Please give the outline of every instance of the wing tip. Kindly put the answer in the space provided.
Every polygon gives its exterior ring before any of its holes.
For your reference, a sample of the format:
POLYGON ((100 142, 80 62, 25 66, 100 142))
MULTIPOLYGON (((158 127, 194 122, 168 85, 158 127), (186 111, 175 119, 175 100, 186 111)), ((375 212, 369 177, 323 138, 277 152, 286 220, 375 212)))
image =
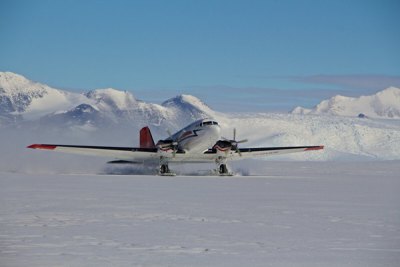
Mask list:
POLYGON ((317 150, 321 150, 325 148, 324 147, 323 145, 318 145, 320 146, 314 146, 306 148, 305 151, 317 150))
POLYGON ((52 145, 40 144, 33 144, 28 146, 27 147, 27 148, 36 149, 54 150, 56 147, 56 145, 52 145))

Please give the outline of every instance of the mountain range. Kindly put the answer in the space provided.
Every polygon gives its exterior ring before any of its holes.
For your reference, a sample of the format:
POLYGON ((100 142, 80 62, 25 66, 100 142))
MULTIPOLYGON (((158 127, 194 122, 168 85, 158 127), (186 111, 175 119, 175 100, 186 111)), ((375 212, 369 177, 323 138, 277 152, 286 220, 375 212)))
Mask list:
POLYGON ((145 125, 149 125, 155 138, 166 138, 167 130, 175 131, 199 118, 212 117, 220 123, 223 137, 231 138, 233 127, 237 129, 238 138, 248 138, 249 142, 244 146, 284 146, 307 145, 326 145, 323 152, 309 153, 279 157, 278 159, 316 160, 347 159, 351 158, 364 159, 400 159, 400 88, 391 87, 372 95, 355 98, 338 96, 323 101, 312 109, 298 107, 289 113, 242 113, 228 114, 214 111, 199 99, 190 95, 179 95, 160 104, 147 103, 139 100, 130 92, 110 88, 93 90, 83 93, 69 92, 31 81, 20 75, 9 72, 0 72, 0 133, 6 133, 5 137, 0 136, 0 142, 9 143, 10 135, 17 139, 15 143, 22 142, 18 147, 23 147, 31 142, 38 142, 76 143, 98 145, 137 145, 137 131, 145 125), (19 140, 17 135, 23 135, 19 140))
POLYGON ((400 89, 395 87, 390 87, 375 94, 366 96, 354 97, 348 97, 340 95, 335 96, 327 100, 321 102, 313 108, 309 109, 301 107, 294 108, 291 113, 296 114, 324 114, 353 117, 357 116, 361 117, 380 118, 386 118, 390 119, 395 118, 400 118, 400 89))
POLYGON ((0 72, 0 125, 27 124, 38 121, 41 127, 55 126, 64 128, 68 127, 107 128, 125 124, 145 125, 176 127, 189 123, 196 119, 208 117, 212 117, 214 113, 210 108, 199 99, 190 95, 181 95, 167 100, 160 105, 141 101, 135 98, 132 93, 111 88, 93 90, 86 93, 78 93, 61 90, 36 82, 31 81, 20 75, 9 72, 0 72))

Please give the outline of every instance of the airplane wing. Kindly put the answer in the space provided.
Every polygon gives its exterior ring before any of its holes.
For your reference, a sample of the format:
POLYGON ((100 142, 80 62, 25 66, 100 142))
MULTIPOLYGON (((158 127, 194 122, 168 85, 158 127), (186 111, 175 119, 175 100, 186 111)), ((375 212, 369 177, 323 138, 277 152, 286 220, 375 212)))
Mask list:
MULTIPOLYGON (((60 145, 56 144, 32 144, 27 148, 45 150, 50 150, 60 152, 84 155, 101 156, 118 159, 120 161, 112 161, 109 163, 140 163, 152 161, 159 161, 159 155, 156 148, 119 147, 99 146, 60 145)), ((246 158, 263 157, 273 155, 277 155, 298 152, 317 150, 323 149, 323 146, 297 146, 293 147, 269 147, 247 148, 239 148, 240 153, 233 151, 225 156, 231 160, 238 160, 246 158)), ((215 161, 217 154, 217 149, 210 149, 201 155, 191 156, 187 155, 183 152, 178 151, 175 157, 170 159, 171 162, 206 162, 215 161)))
MULTIPOLYGON (((299 152, 319 150, 324 148, 324 146, 294 146, 292 147, 268 147, 246 148, 239 148, 238 151, 230 151, 232 152, 226 156, 231 160, 237 160, 247 158, 260 157, 264 157, 272 155, 278 155, 299 152)), ((217 153, 216 149, 211 149, 207 151, 206 150, 205 154, 212 155, 217 153)))
POLYGON ((121 160, 140 162, 156 160, 158 159, 157 152, 157 148, 148 148, 126 147, 119 147, 97 146, 89 146, 69 145, 47 144, 32 144, 27 148, 45 150, 50 150, 60 152, 85 155, 101 156, 120 159, 121 160))
POLYGON ((250 148, 241 148, 239 149, 240 153, 235 152, 235 156, 243 157, 245 158, 254 157, 265 156, 276 155, 292 153, 299 152, 309 151, 320 150, 324 148, 324 146, 295 146, 293 147, 272 147, 250 148))

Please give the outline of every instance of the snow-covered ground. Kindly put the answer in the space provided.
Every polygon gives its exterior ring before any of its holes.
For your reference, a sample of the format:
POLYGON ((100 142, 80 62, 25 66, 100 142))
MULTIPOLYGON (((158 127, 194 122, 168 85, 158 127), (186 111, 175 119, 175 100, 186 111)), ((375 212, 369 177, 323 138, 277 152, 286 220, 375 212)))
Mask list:
POLYGON ((235 176, 231 177, 189 176, 166 177, 135 175, 66 174, 6 172, 0 172, 0 266, 254 266, 398 266, 400 259, 400 161, 350 162, 298 162, 252 161, 245 164, 252 167, 254 174, 264 172, 264 176, 235 176))
POLYGON ((29 80, 18 74, 0 72, 0 266, 308 266, 398 266, 400 259, 400 89, 392 87, 372 95, 353 98, 338 96, 323 101, 313 109, 296 108, 292 114, 264 113, 227 114, 214 111, 196 97, 188 95, 175 96, 160 105, 137 100, 132 93, 111 89, 95 90, 81 94, 57 89, 29 80), (144 126, 149 125, 155 139, 166 138, 167 130, 176 131, 197 119, 210 116, 220 123, 223 137, 232 138, 233 127, 237 130, 237 139, 250 139, 241 147, 324 145, 324 150, 273 157, 265 159, 239 161, 230 166, 231 170, 244 176, 225 177, 199 176, 209 173, 213 164, 170 166, 182 176, 172 177, 151 176, 154 171, 133 167, 105 167, 106 159, 28 150, 26 146, 35 143, 117 146, 138 146, 138 130, 144 126))

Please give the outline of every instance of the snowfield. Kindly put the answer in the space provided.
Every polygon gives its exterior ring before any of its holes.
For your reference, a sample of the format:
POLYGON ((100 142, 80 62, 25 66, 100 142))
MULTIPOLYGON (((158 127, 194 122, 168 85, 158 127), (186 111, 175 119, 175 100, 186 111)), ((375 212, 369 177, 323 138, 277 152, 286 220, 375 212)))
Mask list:
POLYGON ((398 266, 400 259, 400 161, 350 162, 298 162, 252 161, 242 165, 251 166, 252 174, 262 173, 262 176, 235 176, 231 177, 191 176, 163 177, 147 175, 71 174, 53 174, 46 172, 0 172, 0 266, 255 266, 398 266))
POLYGON ((231 114, 214 111, 199 99, 189 95, 176 96, 160 104, 148 103, 136 99, 132 93, 109 88, 93 90, 86 93, 69 92, 31 81, 15 73, 0 71, 0 266, 237 266, 400 266, 400 88, 389 87, 373 95, 355 98, 336 96, 323 101, 313 109, 297 108, 290 114, 268 113, 247 113, 231 114), (230 163, 230 169, 239 175, 231 177, 204 176, 215 166, 211 164, 170 165, 180 176, 174 177, 153 176, 155 169, 128 167, 104 166, 109 159, 29 150, 25 147, 34 143, 115 146, 138 146, 139 129, 149 125, 155 140, 167 138, 167 128, 173 133, 195 120, 207 117, 219 121, 223 137, 232 138, 232 130, 237 128, 237 139, 249 139, 242 147, 325 145, 324 150, 230 163))

